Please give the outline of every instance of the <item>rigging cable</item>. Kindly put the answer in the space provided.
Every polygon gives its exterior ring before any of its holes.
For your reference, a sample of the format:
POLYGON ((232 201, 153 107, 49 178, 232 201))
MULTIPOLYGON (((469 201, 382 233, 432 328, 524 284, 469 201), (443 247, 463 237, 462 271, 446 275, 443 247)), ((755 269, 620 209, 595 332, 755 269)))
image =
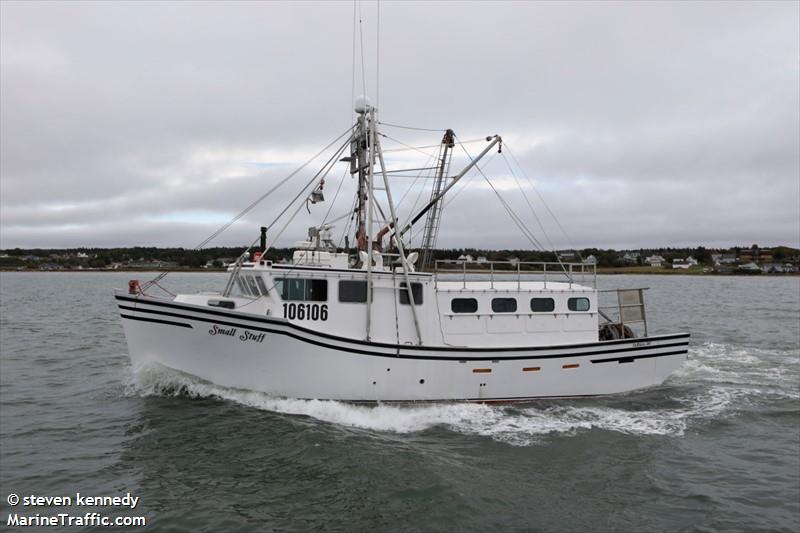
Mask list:
POLYGON ((358 5, 359 31, 360 48, 361 62, 362 84, 362 93, 366 98, 366 77, 364 56, 363 33, 363 22, 361 16, 361 4, 360 0, 359 0, 358 5))
MULTIPOLYGON (((348 139, 312 178, 275 218, 268 227, 272 227, 288 210, 305 192, 308 188, 316 182, 324 179, 338 160, 339 156, 350 143, 352 139, 348 138, 348 139)), ((275 243, 280 235, 285 229, 286 225, 283 227, 273 241, 273 245, 275 243)), ((292 220, 296 216, 296 212, 292 217, 292 220)), ((270 244, 264 251, 272 246, 270 244)), ((302 208, 303 204, 301 203, 299 207, 302 208)))
POLYGON ((378 124, 391 127, 403 129, 414 130, 418 131, 441 132, 446 132, 447 128, 434 129, 406 126, 389 123, 378 121, 378 124))
MULTIPOLYGON (((467 189, 467 180, 472 173, 472 170, 462 178, 462 182, 456 185, 452 194, 443 205, 440 212, 440 220, 442 217, 443 211, 451 204, 460 193, 467 189)), ((417 237, 421 233, 424 228, 418 227, 412 234, 410 241, 417 237)), ((497 155, 497 151, 490 156, 485 165, 485 166, 489 166, 493 160, 497 155)))
MULTIPOLYGON (((509 150, 506 144, 506 148, 511 158, 517 166, 522 174, 536 193, 547 211, 556 223, 567 241, 568 245, 575 249, 571 239, 563 227, 558 219, 551 210, 548 205, 543 196, 535 186, 532 179, 527 174, 524 169, 519 163, 514 155, 513 151, 509 150)), ((579 258, 580 256, 580 252, 578 252, 579 258)))
POLYGON ((533 216, 540 228, 547 241, 550 248, 554 250, 554 246, 542 223, 531 203, 525 191, 521 185, 509 162, 508 158, 505 157, 503 153, 503 159, 517 186, 524 198, 533 216))
POLYGON ((334 206, 343 185, 345 181, 346 174, 348 173, 348 168, 345 168, 344 172, 341 179, 340 183, 334 196, 331 202, 328 210, 325 215, 321 224, 321 226, 324 226, 334 206))
MULTIPOLYGON (((522 220, 515 212, 488 178, 476 162, 475 167, 490 187, 501 202, 506 210, 525 237, 535 246, 540 250, 544 251, 546 249, 526 227, 522 220)), ((470 161, 474 161, 471 155, 467 152, 465 147, 459 142, 459 144, 470 160, 470 161)))
POLYGON ((377 22, 376 45, 376 102, 375 107, 376 115, 380 108, 380 12, 381 14, 380 5, 380 0, 377 0, 377 22))
MULTIPOLYGON (((381 132, 377 132, 379 136, 383 137, 399 144, 403 146, 407 149, 416 151, 430 157, 435 157, 436 154, 432 154, 421 149, 407 144, 400 141, 381 132)), ((438 147, 441 145, 431 145, 424 148, 433 148, 438 147)), ((383 152, 392 151, 401 151, 399 150, 394 150, 390 149, 383 152)))
MULTIPOLYGON (((347 134, 352 133, 354 126, 350 126, 349 128, 321 150, 305 162, 286 177, 259 197, 199 244, 192 249, 199 250, 225 231, 236 222, 242 218, 260 203, 301 171, 313 161, 347 134)), ((155 285, 172 271, 167 271, 161 273, 153 279, 144 283, 141 290, 144 291, 151 286, 155 285)))
POLYGON ((352 121, 351 120, 353 110, 353 106, 355 102, 356 69, 356 29, 357 25, 356 4, 357 0, 353 0, 353 23, 352 46, 352 56, 351 79, 351 98, 348 104, 348 122, 352 121))

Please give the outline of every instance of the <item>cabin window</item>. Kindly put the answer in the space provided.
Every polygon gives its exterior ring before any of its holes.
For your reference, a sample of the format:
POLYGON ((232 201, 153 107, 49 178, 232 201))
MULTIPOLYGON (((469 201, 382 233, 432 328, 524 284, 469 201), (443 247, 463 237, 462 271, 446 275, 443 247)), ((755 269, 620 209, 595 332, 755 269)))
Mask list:
POLYGON ((516 312, 517 308, 517 302, 515 298, 494 298, 491 305, 493 312, 502 313, 509 313, 516 312))
MULTIPOLYGON (((422 284, 413 282, 411 284, 411 290, 415 305, 422 305, 423 301, 423 297, 422 284)), ((399 303, 405 305, 409 305, 409 297, 405 282, 401 282, 399 290, 399 303)))
POLYGON ((532 298, 530 302, 530 307, 532 312, 550 312, 554 311, 555 305, 553 298, 532 298))
POLYGON ((253 277, 251 276, 245 276, 245 279, 250 290, 250 293, 255 296, 259 296, 260 292, 253 277))
POLYGON ((339 302, 350 303, 363 303, 367 301, 367 282, 362 280, 340 280, 338 286, 339 290, 339 294, 338 296, 339 302))
POLYGON ((327 301, 327 280, 283 278, 276 283, 276 290, 280 291, 282 299, 286 301, 327 301))
POLYGON ((571 311, 583 311, 581 312, 589 311, 590 307, 590 302, 588 298, 568 298, 568 309, 571 311))
POLYGON ((244 295, 249 295, 249 289, 244 281, 241 277, 237 277, 236 280, 237 285, 239 288, 240 292, 244 295))
POLYGON ((266 295, 268 294, 268 290, 261 276, 257 276, 256 275, 255 280, 261 292, 261 294, 266 295))
POLYGON ((213 307, 217 307, 229 309, 235 309, 236 306, 234 301, 230 300, 217 300, 211 299, 213 300, 208 300, 207 304, 213 307))
POLYGON ((476 299, 472 298, 455 298, 451 300, 451 311, 454 313, 473 313, 477 311, 478 307, 478 303, 476 299))

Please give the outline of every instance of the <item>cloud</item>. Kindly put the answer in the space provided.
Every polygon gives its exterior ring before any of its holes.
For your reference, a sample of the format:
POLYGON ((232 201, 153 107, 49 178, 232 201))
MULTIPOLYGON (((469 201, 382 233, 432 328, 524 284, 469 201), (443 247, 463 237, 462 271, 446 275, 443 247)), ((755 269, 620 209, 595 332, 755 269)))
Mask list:
MULTIPOLYGON (((376 85, 376 5, 362 3, 367 92, 378 102, 383 122, 452 129, 465 141, 500 132, 522 169, 498 156, 483 165, 492 182, 543 245, 617 247, 675 245, 800 244, 800 7, 795 3, 451 3, 381 2, 380 86, 376 85), (556 214, 567 236, 549 216, 548 207, 556 214), (517 188, 510 164, 529 199, 517 188)), ((353 4, 348 2, 290 3, 1 3, 0 11, 0 247, 153 245, 193 246, 350 125, 353 95, 361 92, 360 53, 353 57, 353 4)), ((439 246, 530 247, 484 180, 474 173, 453 191, 441 229, 439 246)), ((218 244, 251 243, 261 225, 270 221, 314 173, 310 168, 221 236, 218 244)), ((301 210, 278 244, 290 244, 327 212, 344 171, 344 163, 331 173, 325 188, 327 203, 301 210)), ((430 180, 397 179, 393 187, 404 217, 427 198, 430 180)), ((440 133, 384 127, 385 134, 411 145, 437 145, 440 133)), ((427 166, 427 155, 407 151, 386 153, 389 166, 427 166)), ((347 176, 329 219, 348 213, 355 185, 347 176)), ((453 170, 467 161, 457 150, 453 170)), ((474 156, 483 143, 467 144, 474 156)), ((386 149, 403 147, 384 138, 386 149)))

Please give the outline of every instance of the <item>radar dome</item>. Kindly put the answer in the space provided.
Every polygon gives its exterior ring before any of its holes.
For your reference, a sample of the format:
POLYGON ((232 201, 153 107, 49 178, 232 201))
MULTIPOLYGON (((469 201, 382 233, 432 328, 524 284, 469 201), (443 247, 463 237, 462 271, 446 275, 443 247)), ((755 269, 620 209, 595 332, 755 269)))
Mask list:
POLYGON ((356 97, 354 108, 357 113, 362 114, 372 109, 371 103, 368 97, 364 95, 360 95, 357 99, 356 97))

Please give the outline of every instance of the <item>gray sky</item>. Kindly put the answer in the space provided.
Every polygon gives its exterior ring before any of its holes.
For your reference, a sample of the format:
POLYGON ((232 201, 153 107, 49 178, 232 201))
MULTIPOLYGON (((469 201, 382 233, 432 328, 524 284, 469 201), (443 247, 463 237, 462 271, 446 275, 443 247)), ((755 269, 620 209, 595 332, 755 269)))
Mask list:
MULTIPOLYGON (((486 175, 545 247, 615 247, 760 244, 800 246, 800 2, 622 3, 381 2, 379 94, 376 85, 377 4, 362 3, 367 89, 384 122, 453 130, 464 141, 501 133, 508 149, 485 164, 486 175), (567 234, 553 222, 536 191, 543 197, 567 234), (509 160, 513 177, 504 157, 514 154, 526 176, 509 160)), ((353 119, 353 3, 123 3, 4 2, 0 3, 0 248, 136 245, 195 246, 216 228, 342 132, 353 119)), ((471 173, 446 208, 439 241, 441 247, 531 248, 482 177, 471 173)), ((228 245, 249 243, 313 174, 306 171, 211 244, 228 245)), ((301 213, 277 244, 286 245, 305 236, 306 228, 325 215, 345 170, 342 162, 326 180, 326 202, 301 213)), ((410 178, 398 178, 392 188, 404 214, 428 194, 410 178)), ((410 145, 436 145, 441 133, 385 128, 385 133, 410 145)), ((387 151, 389 167, 425 164, 426 155, 387 151)), ((347 212, 352 198, 353 182, 348 176, 329 219, 347 212)), ((474 156, 483 143, 465 145, 474 156)), ((459 150, 453 168, 466 162, 459 150)), ((359 65, 356 93, 363 92, 359 65)))

